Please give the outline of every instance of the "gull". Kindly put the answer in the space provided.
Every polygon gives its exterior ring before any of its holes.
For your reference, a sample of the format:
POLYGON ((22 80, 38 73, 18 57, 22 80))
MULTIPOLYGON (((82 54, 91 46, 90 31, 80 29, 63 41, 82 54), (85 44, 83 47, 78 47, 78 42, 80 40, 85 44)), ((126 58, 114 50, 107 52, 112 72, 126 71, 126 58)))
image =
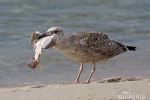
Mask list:
POLYGON ((62 54, 77 62, 81 63, 79 70, 79 72, 75 81, 75 83, 80 83, 79 79, 84 67, 83 64, 89 62, 93 63, 93 67, 91 72, 88 78, 84 83, 89 83, 91 78, 93 74, 96 69, 96 67, 95 63, 98 62, 105 62, 111 58, 115 56, 123 53, 129 51, 136 51, 136 47, 132 46, 128 46, 109 38, 108 36, 100 32, 91 31, 89 32, 77 32, 70 35, 67 34, 63 28, 59 27, 52 27, 48 29, 47 32, 41 35, 40 34, 38 31, 32 33, 30 41, 33 45, 34 50, 35 54, 33 59, 30 62, 29 60, 28 66, 32 68, 36 68, 40 61, 39 60, 43 49, 47 49, 52 48, 52 47, 58 51, 62 54))

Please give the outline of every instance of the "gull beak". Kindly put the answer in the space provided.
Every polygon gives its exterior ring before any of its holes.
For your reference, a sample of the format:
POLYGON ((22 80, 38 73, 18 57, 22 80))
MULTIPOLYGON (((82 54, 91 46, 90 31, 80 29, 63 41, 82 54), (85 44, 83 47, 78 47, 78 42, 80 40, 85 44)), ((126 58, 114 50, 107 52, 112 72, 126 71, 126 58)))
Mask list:
POLYGON ((45 33, 41 35, 38 37, 38 40, 47 36, 49 36, 45 33))

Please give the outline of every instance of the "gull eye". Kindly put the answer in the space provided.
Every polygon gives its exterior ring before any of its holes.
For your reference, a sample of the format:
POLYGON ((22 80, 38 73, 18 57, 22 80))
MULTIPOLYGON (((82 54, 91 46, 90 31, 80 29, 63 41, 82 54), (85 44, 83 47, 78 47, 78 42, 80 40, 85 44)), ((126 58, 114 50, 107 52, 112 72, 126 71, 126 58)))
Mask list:
POLYGON ((55 30, 54 33, 58 33, 58 30, 55 30))

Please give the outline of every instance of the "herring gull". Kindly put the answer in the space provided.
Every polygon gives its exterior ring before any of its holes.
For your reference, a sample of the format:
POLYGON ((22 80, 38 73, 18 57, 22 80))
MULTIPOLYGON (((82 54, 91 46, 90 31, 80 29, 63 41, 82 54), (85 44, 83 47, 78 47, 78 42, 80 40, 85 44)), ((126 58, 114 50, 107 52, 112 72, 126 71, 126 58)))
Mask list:
POLYGON ((95 63, 97 62, 101 62, 106 61, 111 58, 122 53, 129 51, 135 51, 136 49, 136 47, 132 46, 128 46, 109 38, 108 36, 100 32, 90 31, 92 32, 80 32, 74 33, 70 35, 66 34, 66 32, 60 27, 52 27, 48 29, 47 32, 41 35, 40 35, 38 31, 33 33, 31 36, 30 42, 32 43, 34 48, 35 54, 34 58, 28 63, 28 66, 32 68, 36 68, 39 63, 39 59, 42 51, 42 49, 48 49, 52 47, 54 48, 62 54, 77 62, 81 63, 79 70, 79 72, 75 81, 75 83, 80 83, 79 79, 82 71, 83 71, 83 63, 85 63, 89 62, 93 63, 93 67, 91 72, 88 78, 85 83, 89 83, 91 78, 93 74, 96 69, 95 63))

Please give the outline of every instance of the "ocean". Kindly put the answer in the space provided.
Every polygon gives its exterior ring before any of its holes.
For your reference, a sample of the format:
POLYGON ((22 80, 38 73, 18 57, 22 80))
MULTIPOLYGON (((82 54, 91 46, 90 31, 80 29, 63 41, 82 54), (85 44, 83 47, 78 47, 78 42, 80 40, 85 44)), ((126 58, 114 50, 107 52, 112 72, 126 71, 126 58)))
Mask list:
MULTIPOLYGON (((0 85, 21 85, 26 84, 49 83, 54 83, 71 82, 75 81, 79 68, 80 64, 69 59, 58 52, 52 48, 47 50, 44 50, 41 57, 41 68, 33 70, 27 67, 27 63, 34 55, 33 49, 30 43, 30 36, 33 31, 39 31, 42 33, 46 32, 49 27, 55 26, 59 26, 63 28, 69 35, 75 32, 88 31, 97 31, 102 32, 106 34, 111 38, 115 40, 119 41, 124 44, 138 47, 137 52, 128 52, 115 57, 104 63, 96 62, 97 69, 92 77, 92 81, 100 80, 104 78, 112 77, 116 76, 121 77, 135 77, 139 76, 150 77, 150 0, 60 0, 62 1, 56 0, 0 0, 0 85)), ((81 77, 81 81, 85 81, 89 74, 92 68, 92 63, 84 64, 84 70, 81 77)))

